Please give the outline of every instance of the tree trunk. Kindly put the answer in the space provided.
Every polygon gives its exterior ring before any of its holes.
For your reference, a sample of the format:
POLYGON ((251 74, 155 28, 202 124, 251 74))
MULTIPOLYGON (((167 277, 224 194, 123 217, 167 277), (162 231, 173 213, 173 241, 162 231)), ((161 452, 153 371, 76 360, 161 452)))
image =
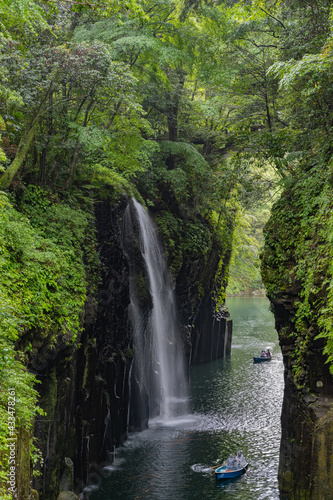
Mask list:
POLYGON ((0 190, 4 190, 8 189, 12 182, 15 175, 20 168, 24 160, 33 140, 35 134, 36 128, 39 122, 40 113, 36 115, 36 116, 27 132, 24 134, 19 143, 16 155, 12 163, 4 173, 0 179, 0 190))
MULTIPOLYGON (((166 113, 168 129, 168 139, 172 142, 176 142, 178 137, 178 115, 181 96, 185 81, 185 77, 182 73, 178 78, 178 82, 173 92, 166 92, 165 96, 166 102, 166 113)), ((175 159, 173 155, 170 155, 166 161, 169 170, 175 169, 175 159)))
POLYGON ((272 123, 270 111, 269 107, 268 96, 266 91, 265 93, 265 103, 266 111, 267 121, 268 127, 270 132, 272 132, 272 123))
POLYGON ((4 190, 8 189, 12 182, 14 177, 18 171, 20 169, 33 140, 38 123, 40 118, 44 111, 43 107, 45 102, 48 98, 51 91, 52 83, 41 101, 39 109, 37 113, 31 122, 28 129, 21 138, 18 147, 16 155, 12 163, 4 173, 0 179, 0 190, 4 190))

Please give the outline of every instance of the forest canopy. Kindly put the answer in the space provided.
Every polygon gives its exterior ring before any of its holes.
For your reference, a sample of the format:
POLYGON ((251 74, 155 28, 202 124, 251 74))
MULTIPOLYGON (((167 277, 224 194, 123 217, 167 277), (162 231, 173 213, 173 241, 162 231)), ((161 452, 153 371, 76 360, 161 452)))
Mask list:
MULTIPOLYGON (((28 185, 36 185, 66 201, 89 202, 96 196, 117 197, 124 193, 140 198, 155 214, 174 270, 178 268, 189 237, 182 219, 193 216, 197 235, 217 221, 223 235, 223 220, 233 219, 236 212, 239 228, 245 228, 253 210, 265 210, 290 177, 296 174, 304 158, 314 154, 328 162, 331 156, 332 114, 331 78, 332 56, 332 6, 327 0, 269 2, 224 0, 130 0, 123 2, 112 0, 4 0, 0 6, 1 21, 0 32, 0 190, 8 190, 14 194, 18 207, 28 185), (176 247, 181 254, 174 256, 176 247)), ((213 241, 208 236, 203 246, 199 237, 196 246, 206 254, 213 241)), ((245 236, 233 242, 236 250, 247 245, 245 236)))
MULTIPOLYGON (((182 220, 192 217, 196 235, 215 231, 223 237, 223 221, 237 220, 240 230, 234 242, 235 251, 253 246, 243 230, 250 220, 261 218, 274 198, 310 155, 330 161, 332 126, 331 68, 332 64, 332 8, 329 1, 323 0, 273 2, 221 0, 130 0, 123 2, 112 0, 4 0, 0 6, 1 21, 0 32, 0 190, 12 192, 17 208, 24 199, 27 186, 36 185, 65 202, 90 205, 95 196, 118 198, 123 193, 140 198, 153 212, 164 240, 171 267, 176 272, 191 236, 182 220)), ((213 242, 209 236, 202 241, 198 235, 195 247, 206 255, 213 242)), ((253 275, 249 257, 237 255, 245 274, 253 275)))

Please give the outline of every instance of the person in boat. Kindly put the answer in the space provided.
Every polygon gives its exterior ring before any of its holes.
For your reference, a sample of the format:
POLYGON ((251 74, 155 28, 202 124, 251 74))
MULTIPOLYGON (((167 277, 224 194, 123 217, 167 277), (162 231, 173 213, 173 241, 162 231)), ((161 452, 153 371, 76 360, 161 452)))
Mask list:
POLYGON ((237 456, 236 458, 238 462, 239 463, 243 466, 246 466, 246 462, 245 458, 242 453, 243 452, 239 451, 237 452, 237 456))
POLYGON ((266 357, 266 352, 263 350, 262 349, 260 356, 261 357, 266 357))
POLYGON ((226 468, 229 470, 235 470, 239 467, 237 467, 238 463, 234 456, 231 453, 229 457, 227 460, 226 464, 226 468))
POLYGON ((266 355, 269 357, 271 357, 271 354, 269 349, 267 349, 266 355))

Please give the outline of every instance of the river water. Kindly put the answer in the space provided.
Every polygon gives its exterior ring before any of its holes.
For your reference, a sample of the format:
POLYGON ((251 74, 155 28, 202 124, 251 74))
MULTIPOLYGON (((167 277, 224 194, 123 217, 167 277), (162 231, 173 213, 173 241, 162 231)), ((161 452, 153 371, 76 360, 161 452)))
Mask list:
POLYGON ((155 500, 210 500, 230 498, 242 500, 273 500, 279 498, 277 477, 280 436, 280 419, 283 391, 283 364, 273 317, 266 297, 252 298, 228 298, 227 305, 233 319, 233 338, 230 358, 192 367, 190 375, 189 397, 183 407, 188 409, 186 414, 181 414, 182 402, 178 402, 178 416, 171 419, 152 419, 148 430, 130 436, 125 445, 116 451, 115 463, 103 471, 103 480, 97 485, 87 486, 86 497, 90 500, 134 500, 138 499, 155 500), (249 473, 233 480, 216 482, 213 471, 207 469, 223 462, 231 453, 235 454, 240 449, 250 464, 249 473), (253 364, 253 357, 268 346, 274 356, 269 363, 253 364))

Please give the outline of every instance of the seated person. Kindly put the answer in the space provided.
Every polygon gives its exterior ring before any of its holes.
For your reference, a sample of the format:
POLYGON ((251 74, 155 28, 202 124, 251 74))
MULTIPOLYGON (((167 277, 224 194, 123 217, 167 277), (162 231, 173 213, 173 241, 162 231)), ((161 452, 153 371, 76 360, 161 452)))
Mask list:
POLYGON ((244 456, 243 455, 241 451, 238 451, 237 454, 237 458, 236 456, 238 463, 239 463, 243 466, 247 465, 246 464, 246 461, 244 456))
POLYGON ((238 465, 237 461, 231 453, 229 457, 227 460, 226 464, 226 468, 229 470, 235 470, 239 467, 236 466, 238 465))

